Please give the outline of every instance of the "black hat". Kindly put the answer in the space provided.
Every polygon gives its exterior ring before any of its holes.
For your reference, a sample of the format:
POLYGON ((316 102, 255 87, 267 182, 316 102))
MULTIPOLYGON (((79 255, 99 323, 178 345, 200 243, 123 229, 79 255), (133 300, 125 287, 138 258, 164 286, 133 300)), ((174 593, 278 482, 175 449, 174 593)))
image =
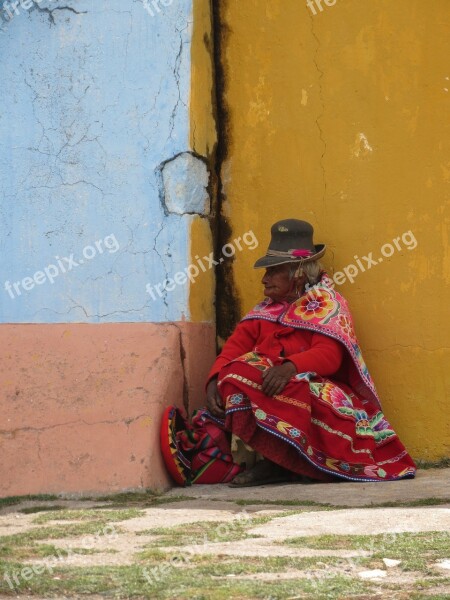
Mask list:
POLYGON ((326 246, 322 244, 316 245, 313 244, 313 229, 312 225, 304 221, 293 219, 286 219, 275 223, 271 228, 271 240, 266 255, 256 261, 253 268, 264 268, 294 262, 301 262, 302 264, 317 260, 323 256, 326 250, 326 246))

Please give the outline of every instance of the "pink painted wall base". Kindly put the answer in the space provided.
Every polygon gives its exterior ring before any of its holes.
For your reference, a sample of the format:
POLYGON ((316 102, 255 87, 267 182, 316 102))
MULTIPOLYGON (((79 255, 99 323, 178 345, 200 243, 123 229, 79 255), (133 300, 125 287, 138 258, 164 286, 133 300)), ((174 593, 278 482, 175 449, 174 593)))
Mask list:
POLYGON ((215 356, 215 333, 212 323, 127 324, 38 324, 0 325, 0 496, 47 493, 105 493, 136 489, 166 489, 172 485, 161 458, 159 447, 159 432, 161 415, 165 407, 172 404, 182 407, 185 399, 193 408, 204 404, 204 380, 215 356))

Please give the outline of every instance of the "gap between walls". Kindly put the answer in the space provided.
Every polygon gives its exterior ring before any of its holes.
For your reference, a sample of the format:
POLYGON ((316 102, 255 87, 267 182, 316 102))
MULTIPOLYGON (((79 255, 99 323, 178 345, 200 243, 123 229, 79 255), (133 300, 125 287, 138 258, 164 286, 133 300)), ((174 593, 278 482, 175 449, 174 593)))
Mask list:
MULTIPOLYGON (((227 200, 222 178, 222 169, 229 156, 229 151, 232 139, 231 128, 231 110, 226 98, 227 82, 229 71, 227 67, 226 52, 227 46, 230 42, 231 31, 226 23, 225 16, 228 0, 210 0, 210 5, 212 40, 212 46, 209 50, 211 55, 213 71, 213 78, 212 103, 217 132, 217 143, 211 159, 214 166, 213 171, 215 193, 214 197, 211 224, 212 236, 214 243, 214 252, 216 257, 220 257, 223 246, 232 240, 232 225, 224 215, 223 207, 227 200)), ((241 300, 238 293, 234 278, 233 260, 229 260, 216 267, 215 277, 216 337, 218 350, 230 335, 241 318, 241 300)))

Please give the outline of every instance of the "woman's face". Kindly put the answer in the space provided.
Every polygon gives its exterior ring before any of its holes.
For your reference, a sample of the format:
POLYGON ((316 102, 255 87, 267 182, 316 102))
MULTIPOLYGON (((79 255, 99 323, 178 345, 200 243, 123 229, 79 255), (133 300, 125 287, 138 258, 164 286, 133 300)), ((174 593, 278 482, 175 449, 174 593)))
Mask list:
POLYGON ((264 295, 275 301, 289 300, 295 298, 297 294, 297 289, 303 290, 304 282, 306 278, 303 275, 300 281, 297 277, 296 279, 290 277, 291 264, 287 263, 286 264, 270 267, 266 269, 265 274, 261 281, 264 286, 264 295))

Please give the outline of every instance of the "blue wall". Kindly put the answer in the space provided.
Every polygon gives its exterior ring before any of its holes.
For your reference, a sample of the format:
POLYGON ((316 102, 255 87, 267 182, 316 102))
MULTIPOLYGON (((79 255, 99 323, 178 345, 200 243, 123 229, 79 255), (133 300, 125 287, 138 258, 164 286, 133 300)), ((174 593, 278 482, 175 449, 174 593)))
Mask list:
POLYGON ((146 283, 157 284, 188 265, 190 215, 165 215, 161 200, 161 177, 157 167, 189 147, 190 51, 192 0, 175 0, 151 16, 139 0, 52 1, 41 0, 39 9, 23 10, 4 26, 0 39, 0 322, 78 322, 175 321, 188 316, 188 285, 180 285, 166 298, 152 299, 145 289, 146 283), (59 272, 51 285, 44 270, 52 263, 59 272), (68 268, 70 255, 80 264, 63 274, 61 265, 68 268), (94 243, 104 239, 101 254, 94 243), (72 6, 79 14, 57 7, 72 6), (32 288, 29 280, 39 271, 32 288), (13 284, 19 282, 20 296, 13 284))

